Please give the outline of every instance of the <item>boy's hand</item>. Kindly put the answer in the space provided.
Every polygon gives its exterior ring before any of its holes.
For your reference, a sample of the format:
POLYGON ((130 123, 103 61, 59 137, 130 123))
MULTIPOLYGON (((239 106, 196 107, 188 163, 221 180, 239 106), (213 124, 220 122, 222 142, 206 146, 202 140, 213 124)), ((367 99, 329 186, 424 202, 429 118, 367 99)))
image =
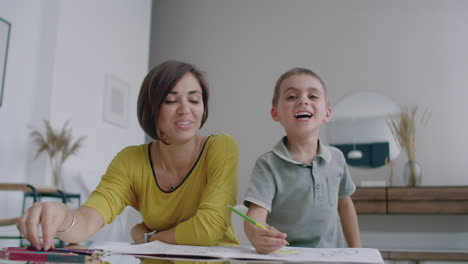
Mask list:
POLYGON ((273 227, 265 225, 268 212, 266 209, 251 202, 247 215, 248 216, 258 223, 260 223, 267 227, 267 229, 263 229, 247 221, 244 221, 244 231, 247 237, 258 253, 262 254, 266 254, 274 251, 288 244, 286 240, 287 234, 279 231, 273 227))
POLYGON ((246 229, 246 234, 251 243, 259 254, 267 254, 274 251, 279 249, 282 247, 287 245, 288 243, 286 240, 287 234, 279 231, 273 227, 269 226, 267 230, 256 227, 255 225, 249 224, 251 226, 246 229))
POLYGON ((262 229, 252 225, 252 230, 249 232, 247 232, 247 236, 257 252, 261 254, 267 254, 274 251, 279 249, 287 245, 288 243, 286 240, 287 234, 279 231, 275 228, 271 226, 268 227, 268 229, 262 229))

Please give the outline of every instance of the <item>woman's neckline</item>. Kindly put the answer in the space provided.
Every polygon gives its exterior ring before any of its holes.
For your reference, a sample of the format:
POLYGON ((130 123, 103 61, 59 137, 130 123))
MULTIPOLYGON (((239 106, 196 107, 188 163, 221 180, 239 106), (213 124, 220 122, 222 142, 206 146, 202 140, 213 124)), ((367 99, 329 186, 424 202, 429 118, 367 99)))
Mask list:
MULTIPOLYGON (((153 141, 148 144, 148 149, 147 147, 149 161, 154 181, 159 190, 163 192, 164 193, 171 193, 177 190, 185 183, 199 163, 200 160, 204 153, 205 149, 206 146, 211 137, 212 136, 208 136, 202 140, 204 140, 204 141, 200 150, 196 157, 195 161, 189 170, 184 176, 182 182, 181 180, 179 184, 173 184, 174 187, 167 190, 163 189, 159 182, 158 183, 157 175, 155 169, 155 165, 153 162, 153 156, 151 151, 151 147, 154 142, 155 144, 155 141, 153 141)), ((157 156, 154 157, 157 158, 157 156)))

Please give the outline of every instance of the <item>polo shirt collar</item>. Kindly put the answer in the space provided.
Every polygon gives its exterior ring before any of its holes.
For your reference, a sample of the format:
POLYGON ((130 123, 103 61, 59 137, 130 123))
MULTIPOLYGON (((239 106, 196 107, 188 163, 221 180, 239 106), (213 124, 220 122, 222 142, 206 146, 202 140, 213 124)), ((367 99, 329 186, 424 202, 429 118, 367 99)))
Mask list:
MULTIPOLYGON (((294 164, 303 164, 303 163, 294 159, 288 150, 286 145, 287 139, 288 141, 287 136, 284 136, 275 146, 273 149, 273 153, 275 154, 286 161, 290 162, 294 164)), ((323 160, 328 163, 331 159, 331 152, 328 146, 322 143, 322 142, 319 138, 319 154, 318 152, 317 158, 319 158, 323 160)))

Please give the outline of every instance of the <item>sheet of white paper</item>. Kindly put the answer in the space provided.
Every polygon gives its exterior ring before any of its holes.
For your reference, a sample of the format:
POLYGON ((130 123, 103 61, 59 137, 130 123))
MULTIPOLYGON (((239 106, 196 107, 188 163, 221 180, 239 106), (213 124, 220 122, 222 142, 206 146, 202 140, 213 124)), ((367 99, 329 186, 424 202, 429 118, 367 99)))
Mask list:
POLYGON ((174 245, 168 244, 158 241, 154 241, 149 243, 136 245, 126 244, 103 245, 99 247, 114 254, 153 255, 161 255, 191 257, 214 257, 224 259, 264 260, 273 260, 293 262, 308 262, 306 261, 333 262, 376 263, 384 263, 380 253, 377 249, 363 248, 313 248, 285 247, 269 254, 257 254, 253 247, 233 246, 216 246, 210 247, 196 246, 174 245))

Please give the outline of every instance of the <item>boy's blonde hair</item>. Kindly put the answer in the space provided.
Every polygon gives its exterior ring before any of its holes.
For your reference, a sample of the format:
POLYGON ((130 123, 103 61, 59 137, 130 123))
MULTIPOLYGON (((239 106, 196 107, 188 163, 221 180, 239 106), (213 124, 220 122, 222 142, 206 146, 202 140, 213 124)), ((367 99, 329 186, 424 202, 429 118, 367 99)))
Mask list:
POLYGON ((291 76, 296 75, 305 74, 313 77, 320 81, 322 85, 324 90, 325 99, 327 106, 331 105, 329 103, 327 91, 326 87, 324 83, 320 77, 317 74, 310 70, 306 68, 297 67, 291 69, 280 76, 275 85, 273 98, 272 101, 272 106, 276 106, 279 98, 280 88, 282 82, 287 78, 291 76))

